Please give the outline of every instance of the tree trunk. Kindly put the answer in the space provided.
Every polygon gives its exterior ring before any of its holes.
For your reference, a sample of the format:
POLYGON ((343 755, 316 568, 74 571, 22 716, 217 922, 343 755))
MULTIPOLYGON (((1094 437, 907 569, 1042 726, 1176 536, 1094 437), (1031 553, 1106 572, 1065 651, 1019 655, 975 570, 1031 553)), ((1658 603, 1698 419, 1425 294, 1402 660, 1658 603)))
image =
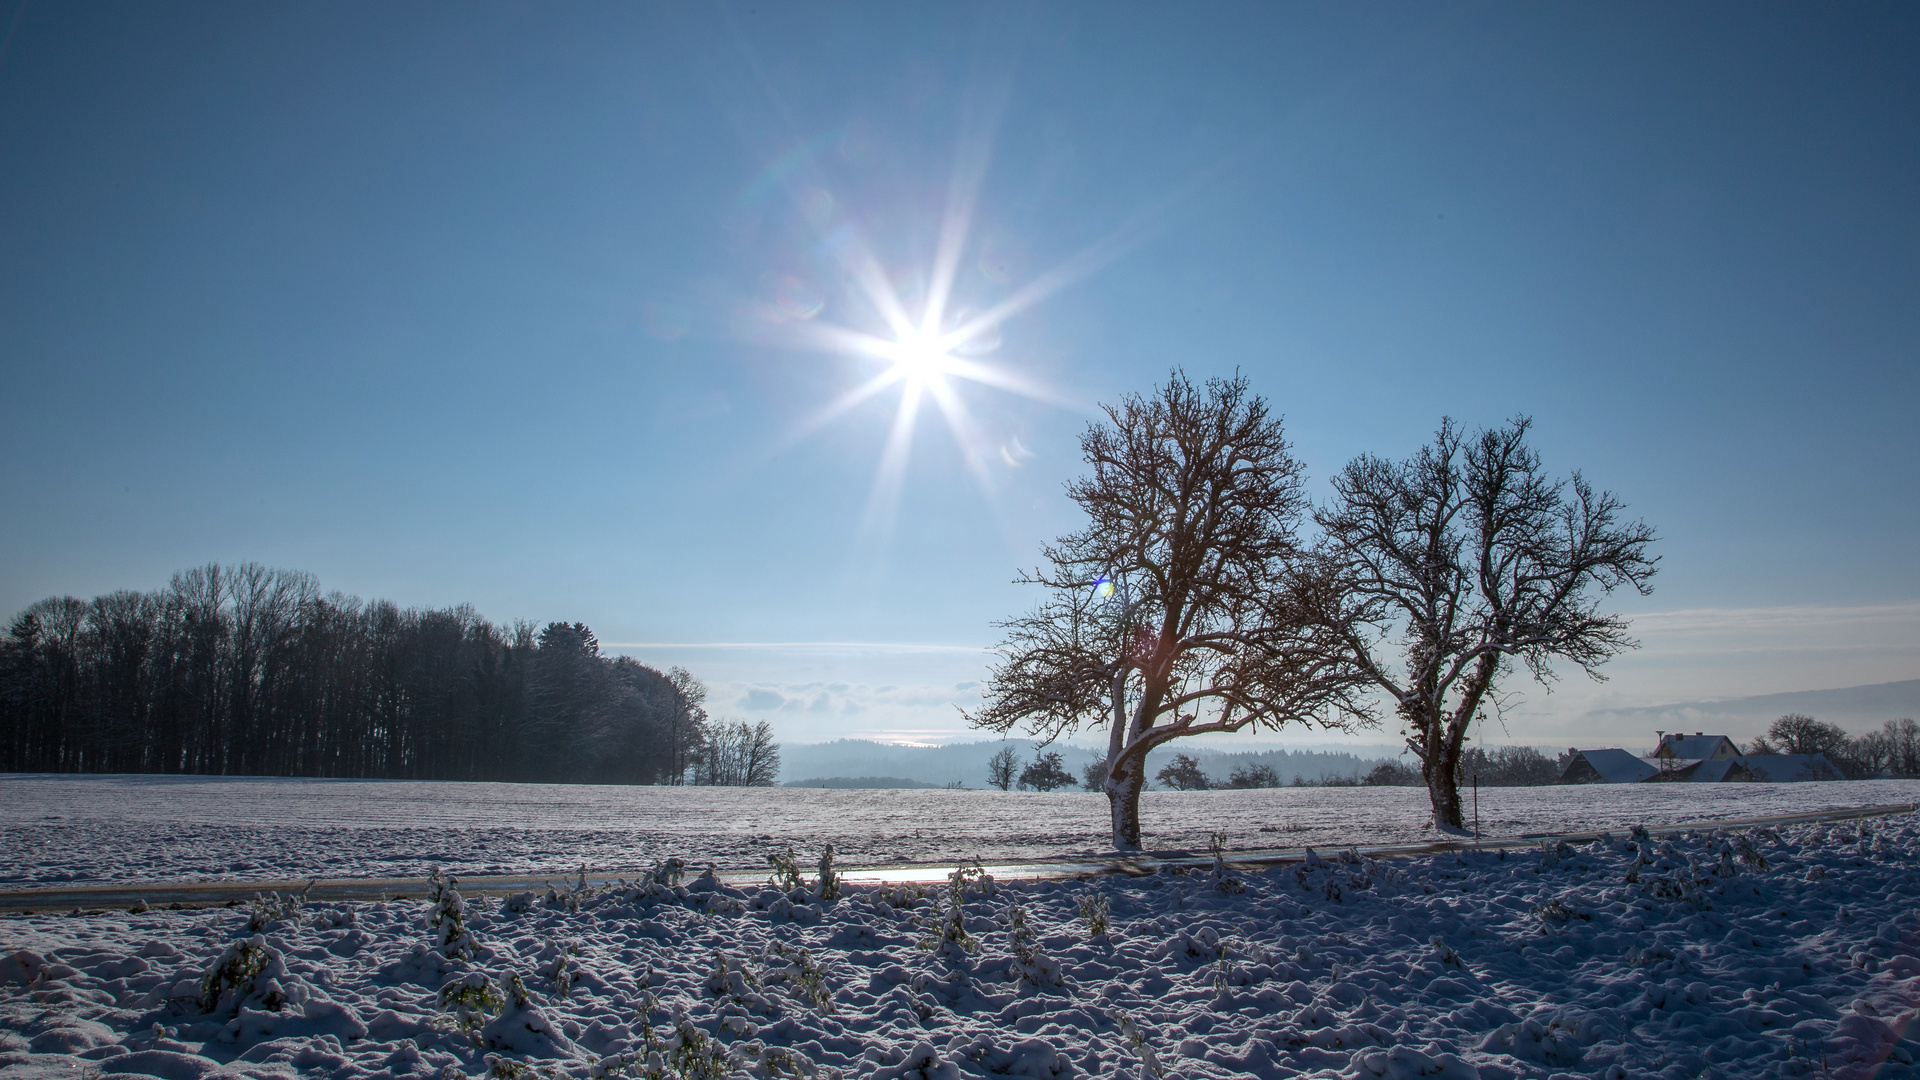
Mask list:
POLYGON ((1457 773, 1458 751, 1444 742, 1436 755, 1427 763, 1426 778, 1436 828, 1464 829, 1457 773))
POLYGON ((1141 832, 1139 812, 1140 794, 1144 787, 1144 757, 1136 762, 1110 758, 1108 775, 1104 788, 1109 798, 1112 818, 1112 835, 1114 847, 1121 851, 1138 851, 1141 846, 1141 832))

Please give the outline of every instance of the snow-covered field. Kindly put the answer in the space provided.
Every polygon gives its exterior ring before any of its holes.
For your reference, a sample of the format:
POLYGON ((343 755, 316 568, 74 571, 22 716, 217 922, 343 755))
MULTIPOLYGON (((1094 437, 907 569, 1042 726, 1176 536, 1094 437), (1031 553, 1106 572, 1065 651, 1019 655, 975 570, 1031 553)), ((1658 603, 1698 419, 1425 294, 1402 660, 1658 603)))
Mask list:
POLYGON ((725 891, 710 879, 467 903, 461 921, 432 928, 426 901, 4 918, 0 936, 0 1078, 102 1079, 126 1072, 188 1080, 219 1076, 371 1078, 564 1075, 906 1078, 1171 1076, 1512 1077, 1914 1077, 1920 966, 1920 825, 1911 814, 1869 821, 1654 838, 1620 834, 1592 845, 1382 861, 1336 858, 1223 881, 1207 873, 961 888, 959 921, 950 919, 952 890, 859 889, 825 902, 806 889, 725 891), (1113 930, 1094 937, 1081 913, 1104 900, 1113 930), (938 945, 943 925, 967 939, 938 945))
MULTIPOLYGON (((585 866, 598 873, 634 869, 670 855, 741 870, 764 867, 767 852, 833 844, 847 866, 980 858, 988 862, 1099 853, 1108 849, 1107 801, 1100 794, 978 791, 658 788, 192 777, 0 775, 0 889, 102 882, 422 876, 433 863, 460 874, 560 874, 585 866)), ((1286 788, 1255 791, 1147 792, 1142 803, 1149 848, 1201 850, 1214 830, 1225 832, 1230 849, 1415 843, 1432 837, 1424 791, 1392 788, 1286 788)), ((1481 827, 1492 836, 1589 830, 1920 801, 1920 780, 1785 785, 1654 785, 1481 789, 1481 827)))

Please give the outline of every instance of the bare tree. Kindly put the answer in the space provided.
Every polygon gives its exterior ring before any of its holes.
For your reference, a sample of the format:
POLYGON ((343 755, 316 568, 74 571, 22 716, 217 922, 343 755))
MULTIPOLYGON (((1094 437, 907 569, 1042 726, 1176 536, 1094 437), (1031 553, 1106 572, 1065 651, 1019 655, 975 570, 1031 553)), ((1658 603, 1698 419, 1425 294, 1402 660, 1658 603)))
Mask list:
POLYGON ((1770 725, 1766 738, 1754 740, 1757 747, 1765 747, 1765 751, 1792 754, 1823 754, 1849 779, 1864 779, 1885 771, 1891 775, 1910 775, 1915 753, 1915 726, 1912 721, 1889 721, 1881 731, 1871 732, 1856 739, 1836 725, 1802 714, 1784 714, 1770 725))
POLYGON ((717 722, 709 727, 693 771, 695 784, 707 786, 771 786, 776 782, 780 767, 779 745, 774 742, 771 725, 764 720, 752 725, 746 721, 717 722))
POLYGON ((1082 436, 1081 449, 1093 473, 1068 485, 1068 494, 1087 515, 1088 525, 1043 550, 1047 566, 1021 578, 1049 592, 1034 613, 1009 621, 985 704, 971 723, 1003 733, 1022 725, 1048 741, 1087 726, 1108 728, 1107 777, 1114 845, 1123 850, 1140 846, 1139 804, 1149 751, 1177 737, 1322 720, 1341 727, 1367 711, 1360 680, 1296 596, 1297 528, 1305 507, 1299 472, 1277 420, 1242 378, 1211 380, 1200 390, 1178 371, 1149 396, 1128 395, 1082 436))
POLYGON ((676 666, 669 670, 668 677, 675 692, 669 724, 669 784, 686 783, 686 774, 702 747, 707 719, 704 703, 708 692, 704 684, 684 668, 676 666))
POLYGON ((1019 757, 1013 747, 1007 745, 997 752, 989 759, 987 780, 988 784, 1003 791, 1011 790, 1019 769, 1019 757))
POLYGON ((1644 523, 1620 520, 1624 504, 1610 492, 1596 492, 1576 471, 1570 482, 1549 479, 1525 440, 1531 421, 1521 418, 1468 439, 1447 419, 1430 444, 1402 463, 1367 455, 1352 461, 1334 480, 1335 498, 1315 515, 1323 531, 1320 601, 1325 628, 1343 640, 1354 661, 1395 704, 1409 747, 1420 760, 1437 827, 1457 829, 1463 825, 1457 767, 1470 725, 1500 703, 1495 691, 1499 676, 1517 660, 1543 685, 1552 679, 1555 659, 1569 660, 1597 680, 1602 662, 1635 645, 1623 617, 1598 613, 1599 597, 1626 585, 1646 595, 1657 560, 1648 551, 1656 536, 1644 523))
POLYGON ((1920 727, 1911 717, 1887 721, 1880 732, 1871 734, 1864 738, 1877 739, 1882 749, 1887 770, 1895 777, 1909 778, 1920 777, 1920 727))
POLYGON ((1791 713, 1780 716, 1770 725, 1766 737, 1783 754, 1806 754, 1825 753, 1831 757, 1845 754, 1849 740, 1847 732, 1836 725, 1818 720, 1805 714, 1791 713))

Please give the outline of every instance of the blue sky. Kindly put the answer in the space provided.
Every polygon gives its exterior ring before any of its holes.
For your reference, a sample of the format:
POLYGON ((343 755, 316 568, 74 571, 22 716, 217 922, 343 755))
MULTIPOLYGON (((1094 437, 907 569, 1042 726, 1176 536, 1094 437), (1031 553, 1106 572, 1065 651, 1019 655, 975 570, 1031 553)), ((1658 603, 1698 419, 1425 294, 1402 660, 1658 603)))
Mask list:
POLYGON ((1920 321, 1920 17, 1910 5, 801 6, 735 5, 8 5, 0 74, 1 609, 46 595, 154 587, 189 564, 248 559, 315 571, 327 587, 424 606, 471 602, 493 619, 586 620, 604 641, 707 677, 723 714, 773 718, 786 737, 952 738, 1001 619, 1034 600, 1009 579, 1074 518, 1061 492, 1093 403, 1150 386, 1177 363, 1199 376, 1242 370, 1283 413, 1316 491, 1354 453, 1406 454, 1447 414, 1474 425, 1530 413, 1548 463, 1621 492, 1664 536, 1655 596, 1621 601, 1647 643, 1600 687, 1572 680, 1517 705, 1513 737, 1560 743, 1586 710, 1920 677, 1916 353, 1920 321), (876 482, 900 394, 893 385, 798 439, 803 422, 885 367, 871 359, 790 347, 823 325, 887 336, 854 266, 863 251, 913 312, 927 292, 955 191, 974 193, 950 295, 955 317, 1065 283, 997 322, 977 360, 1048 391, 1037 398, 955 379, 969 440, 923 408, 893 488, 876 482))

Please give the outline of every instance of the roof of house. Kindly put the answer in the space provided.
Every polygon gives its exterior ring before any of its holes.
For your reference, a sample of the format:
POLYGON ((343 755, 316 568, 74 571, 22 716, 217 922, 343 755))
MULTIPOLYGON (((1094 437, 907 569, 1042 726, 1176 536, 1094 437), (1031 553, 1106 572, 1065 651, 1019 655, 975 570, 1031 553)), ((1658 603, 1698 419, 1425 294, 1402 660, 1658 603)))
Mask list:
POLYGON ((1642 781, 1659 772, 1653 765, 1623 749, 1615 748, 1604 748, 1576 752, 1569 764, 1570 770, 1583 760, 1607 783, 1633 783, 1642 781))
POLYGON ((1736 756, 1716 759, 1708 759, 1690 763, 1685 779, 1689 782, 1710 783, 1751 779, 1743 768, 1742 760, 1736 756))
POLYGON ((1739 755, 1739 749, 1727 736, 1719 735, 1673 733, 1663 736, 1659 747, 1655 752, 1655 756, 1695 760, 1709 760, 1730 758, 1739 755))

